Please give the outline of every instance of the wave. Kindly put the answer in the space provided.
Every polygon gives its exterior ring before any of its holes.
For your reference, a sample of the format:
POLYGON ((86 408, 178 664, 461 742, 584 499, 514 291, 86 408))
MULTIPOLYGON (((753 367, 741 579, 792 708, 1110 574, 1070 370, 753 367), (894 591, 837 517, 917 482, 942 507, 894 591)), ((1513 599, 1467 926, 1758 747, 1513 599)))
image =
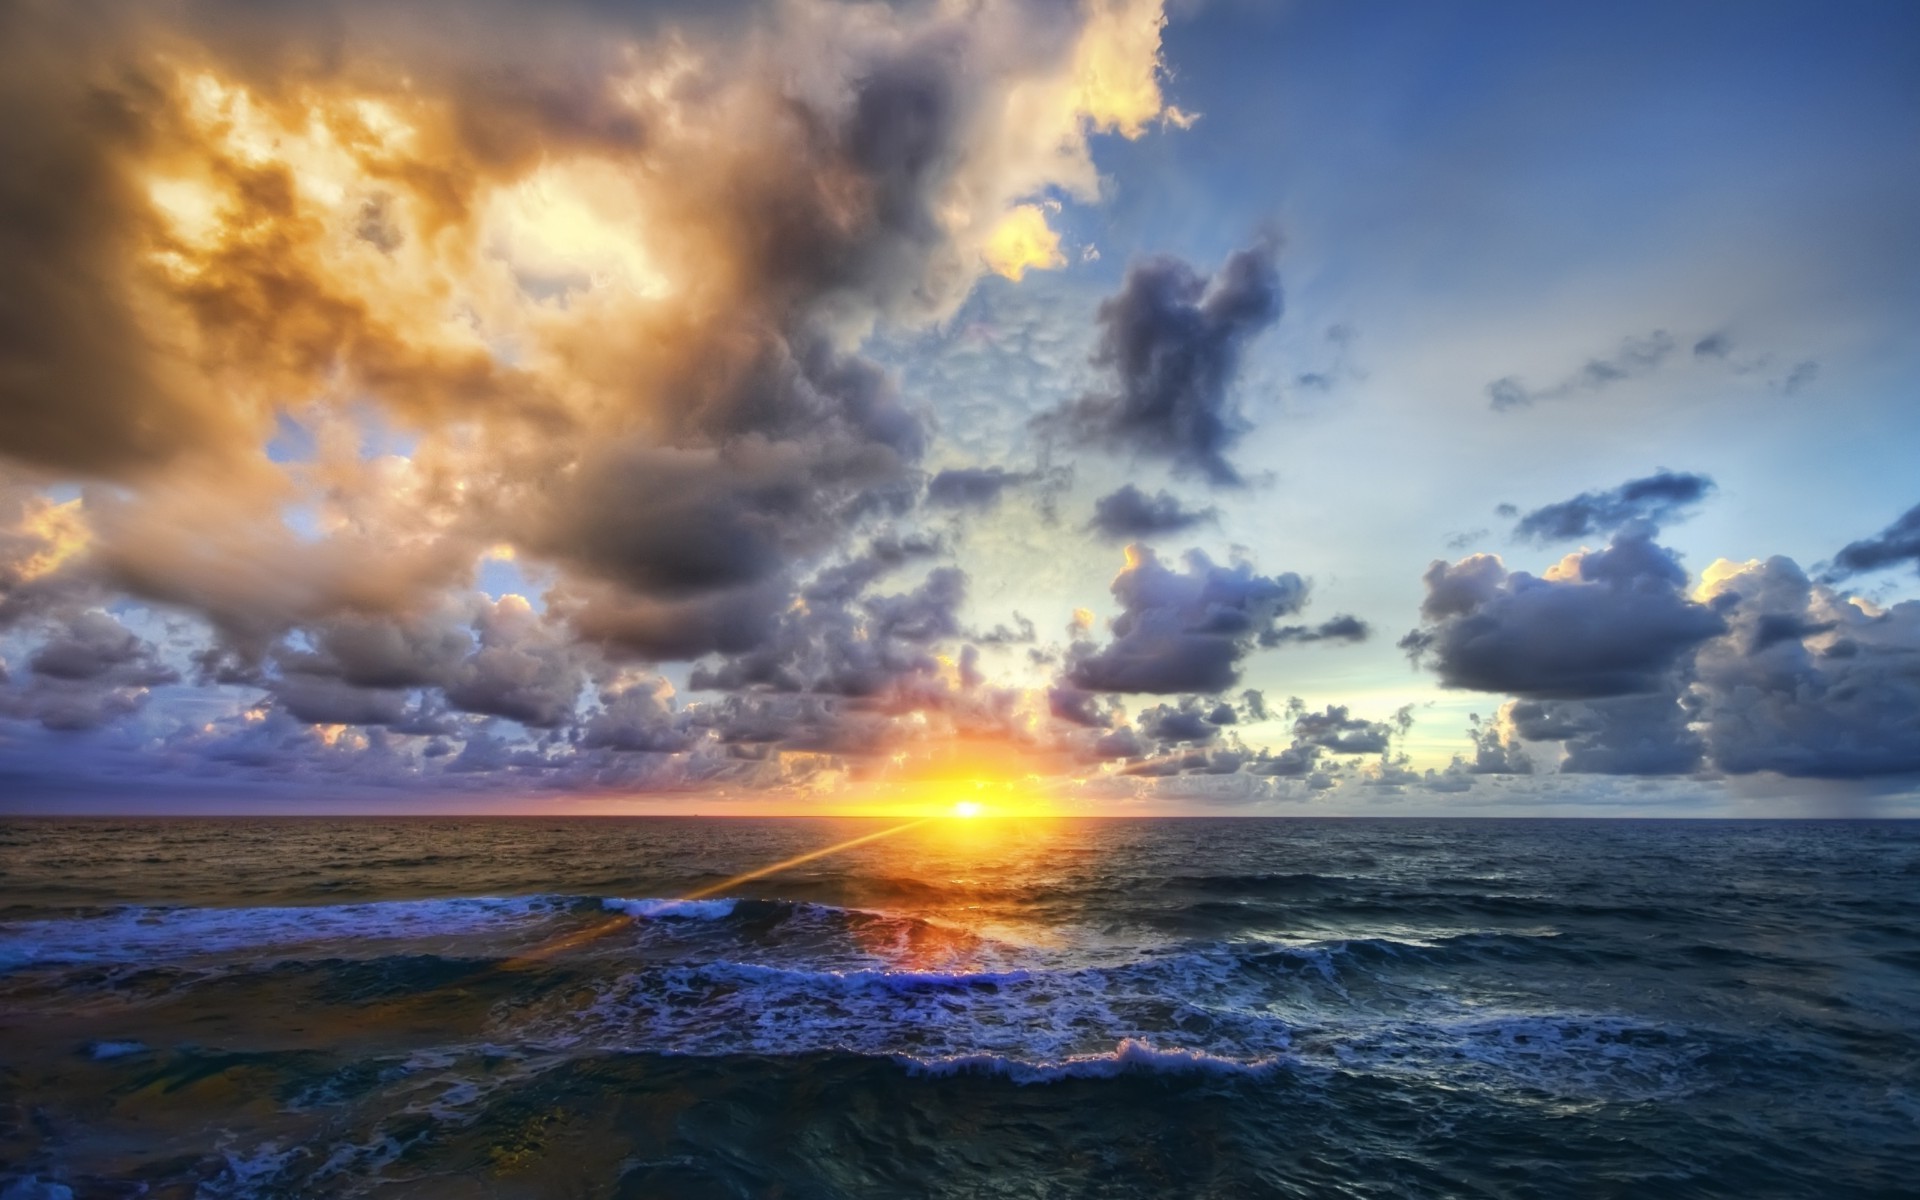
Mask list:
POLYGON ((1183 875, 1170 877, 1163 882, 1162 888, 1170 890, 1265 897, 1324 894, 1365 882, 1348 876, 1298 872, 1286 873, 1204 875, 1183 875))
POLYGON ((1003 1077, 1020 1084, 1051 1083, 1074 1079, 1109 1079, 1130 1073, 1177 1075, 1264 1076, 1287 1064, 1281 1056, 1242 1060, 1190 1049, 1157 1047, 1141 1039, 1125 1038, 1111 1052, 1069 1056, 1057 1061, 1033 1061, 985 1053, 926 1058, 898 1055, 892 1057, 912 1074, 937 1077, 964 1074, 983 1074, 1003 1077))
POLYGON ((56 964, 143 962, 325 944, 335 949, 363 945, 376 949, 401 941, 469 936, 514 931, 568 912, 576 902, 570 897, 532 896, 394 900, 332 905, 249 907, 126 907, 92 915, 19 921, 0 926, 0 969, 56 964))
MULTIPOLYGON (((918 1074, 990 1074, 1025 1084, 1135 1073, 1237 1076, 1298 1069, 1452 1077, 1552 1092, 1638 1094, 1663 1088, 1682 1073, 1692 1051, 1685 1037, 1623 1018, 1563 1013, 1490 1013, 1459 1004, 1446 984, 1455 966, 1569 953, 1552 933, 1480 932, 1309 940, 1262 938, 1115 948, 1089 943, 1020 947, 908 915, 805 902, 732 898, 684 899, 544 895, 227 909, 139 908, 0 926, 0 963, 128 962, 240 952, 249 963, 299 961, 353 1002, 436 989, 553 936, 603 925, 609 911, 634 918, 568 965, 565 988, 548 988, 532 975, 493 1010, 486 1037, 501 1045, 561 1054, 660 1054, 701 1057, 842 1054, 893 1061, 918 1074)), ((142 1054, 138 1045, 101 1042, 101 1057, 142 1054)))
POLYGON ((637 919, 719 920, 732 915, 739 903, 733 899, 688 900, 603 898, 602 904, 607 910, 621 911, 637 919))

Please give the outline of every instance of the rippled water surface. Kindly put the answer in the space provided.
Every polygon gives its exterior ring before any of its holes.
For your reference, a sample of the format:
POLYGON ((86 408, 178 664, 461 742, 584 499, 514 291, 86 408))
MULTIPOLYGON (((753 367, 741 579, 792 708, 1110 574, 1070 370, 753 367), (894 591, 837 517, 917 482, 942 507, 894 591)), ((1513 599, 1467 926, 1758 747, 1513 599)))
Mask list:
POLYGON ((0 826, 0 1196, 614 1196, 629 1197, 1898 1196, 1920 1177, 1920 826, 1912 823, 1476 821, 935 821, 691 901, 732 876, 886 827, 850 820, 15 821, 0 826))

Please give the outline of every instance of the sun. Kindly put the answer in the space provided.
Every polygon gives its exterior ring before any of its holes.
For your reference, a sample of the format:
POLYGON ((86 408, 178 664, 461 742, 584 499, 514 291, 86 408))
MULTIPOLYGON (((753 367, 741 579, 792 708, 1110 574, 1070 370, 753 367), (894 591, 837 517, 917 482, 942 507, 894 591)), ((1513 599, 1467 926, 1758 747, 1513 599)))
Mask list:
POLYGON ((976 801, 962 800, 954 803, 951 812, 953 816, 957 818, 968 819, 980 816, 984 810, 984 806, 976 801))

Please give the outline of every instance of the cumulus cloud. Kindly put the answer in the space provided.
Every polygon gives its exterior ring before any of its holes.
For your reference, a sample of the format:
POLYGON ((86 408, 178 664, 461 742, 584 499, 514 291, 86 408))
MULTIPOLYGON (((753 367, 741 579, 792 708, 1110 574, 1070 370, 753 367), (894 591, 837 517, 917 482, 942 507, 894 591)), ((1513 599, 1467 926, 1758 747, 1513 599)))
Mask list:
POLYGON ((71 733, 92 730, 137 713, 147 704, 151 689, 179 682, 180 674, 162 660, 158 648, 129 629, 115 616, 99 609, 71 609, 45 618, 37 646, 27 658, 27 670, 17 677, 0 666, 0 717, 36 722, 46 730, 71 733))
POLYGON ((1297 745, 1309 745, 1331 753, 1361 755, 1386 753, 1395 729, 1391 723, 1370 721, 1351 715, 1348 706, 1329 705, 1322 712, 1299 710, 1292 726, 1297 745))
POLYGON ((1470 774, 1507 775, 1533 774, 1534 766, 1531 757, 1527 754, 1512 720, 1510 703, 1493 719, 1483 721, 1478 714, 1471 714, 1469 736, 1474 752, 1472 763, 1462 762, 1462 768, 1470 774))
POLYGON ((1704 572, 1702 594, 1727 616, 1731 633, 1702 647, 1694 663, 1693 717, 1717 768, 1735 775, 1768 770, 1792 777, 1847 779, 1920 773, 1920 602, 1907 601, 1882 609, 1813 581, 1788 558, 1743 563, 1716 562, 1704 572))
POLYGON ((1401 644, 1436 669, 1445 685, 1516 696, 1493 723, 1474 725, 1475 761, 1462 772, 1507 773, 1527 770, 1517 741, 1559 743, 1562 773, 1669 775, 1711 770, 1736 776, 1768 771, 1795 778, 1853 779, 1920 774, 1920 602, 1881 608, 1810 578, 1790 559, 1711 564, 1694 590, 1671 553, 1652 543, 1644 527, 1628 526, 1605 550, 1571 554, 1543 578, 1508 570, 1492 555, 1436 565, 1427 573, 1426 622, 1401 644))
POLYGON ((1636 522, 1657 526, 1679 518, 1713 492, 1715 484, 1708 476, 1663 470, 1642 478, 1630 480, 1610 490, 1585 492, 1571 499, 1539 507, 1521 516, 1513 529, 1514 538, 1539 542, 1564 541, 1612 533, 1636 522))
MULTIPOLYGON (((11 125, 2 454, 59 470, 144 481, 182 456, 223 461, 230 485, 168 519, 232 545, 250 510, 231 501, 300 485, 258 455, 276 405, 315 405, 323 414, 370 404, 426 435, 411 457, 441 504, 411 513, 465 549, 518 535, 622 583, 648 587, 680 560, 608 545, 547 508, 592 518, 593 503, 635 500, 633 478, 664 471, 692 490, 708 527, 729 517, 720 493, 895 477, 921 450, 918 422, 849 344, 876 319, 922 320, 951 310, 989 265, 982 252, 1008 217, 1031 219, 1024 197, 1049 187, 1088 200, 1098 193, 1088 139, 1099 131, 1139 137, 1165 110, 1160 91, 1158 3, 1102 2, 1080 8, 1008 0, 965 13, 901 12, 824 2, 767 11, 618 13, 599 4, 490 5, 488 21, 451 20, 453 5, 400 10, 343 0, 298 15, 218 2, 182 13, 107 3, 84 19, 48 3, 9 9, 8 111, 33 115, 11 125), (765 439, 753 462, 699 458, 714 446, 765 439), (550 507, 522 501, 579 487, 550 507)), ((129 573, 134 582, 193 605, 203 597, 157 554, 129 573)), ((373 554, 333 555, 328 576, 373 574, 373 554)), ((361 598, 329 589, 310 606, 331 611, 361 598)), ((798 512, 803 542, 821 508, 798 512)))
POLYGON ((1617 696, 1585 700, 1532 700, 1516 702, 1507 714, 1517 736, 1528 741, 1559 741, 1565 754, 1559 769, 1568 774, 1643 775, 1683 774, 1702 766, 1703 742, 1691 727, 1686 698, 1677 681, 1673 689, 1646 695, 1617 696))
POLYGON ((1656 692, 1667 686, 1674 670, 1693 647, 1727 629, 1719 614, 1685 595, 1686 573, 1672 553, 1654 543, 1646 530, 1632 527, 1617 534, 1605 549, 1570 554, 1543 577, 1508 569, 1496 555, 1475 555, 1452 564, 1436 560, 1427 571, 1422 625, 1399 643, 1419 661, 1430 663, 1445 686, 1540 699, 1587 699, 1656 692))
POLYGON ((1095 500, 1094 516, 1087 527, 1104 538, 1114 541, 1130 541, 1183 532, 1214 519, 1219 511, 1215 508, 1187 509, 1177 497, 1164 490, 1150 496, 1131 483, 1095 500))
POLYGON ((1114 376, 1113 390, 1092 393, 1039 420, 1042 428, 1075 434, 1133 454, 1167 459, 1176 471, 1194 474, 1217 486, 1241 485, 1242 475, 1225 457, 1249 426, 1232 393, 1246 342, 1276 321, 1282 308, 1275 241, 1267 239, 1231 254, 1210 280, 1180 259, 1159 256, 1132 264, 1119 292, 1102 302, 1097 313, 1102 335, 1092 362, 1114 376))
POLYGON ((1217 693, 1239 682, 1239 662, 1275 631, 1277 618, 1297 611, 1307 603, 1308 584, 1292 571, 1271 577, 1258 575, 1248 562, 1219 566, 1197 549, 1186 553, 1184 572, 1167 566, 1148 547, 1128 547, 1126 566, 1110 586, 1123 611, 1111 621, 1112 640, 1101 646, 1091 641, 1076 642, 1070 653, 1064 680, 1074 687, 1089 692, 1180 693, 1217 693))
MULTIPOLYGON (((951 566, 889 589, 883 575, 946 548, 910 529, 916 505, 986 507, 1008 486, 1056 477, 973 467, 925 477, 929 410, 861 350, 875 329, 928 326, 953 313, 980 279, 1063 267, 1057 199, 1098 200, 1092 140, 1189 122, 1162 95, 1160 0, 994 0, 976 6, 516 4, 390 6, 332 0, 294 10, 214 1, 168 10, 110 0, 85 12, 32 0, 0 15, 0 89, 10 113, 0 261, 11 281, 0 310, 0 627, 40 631, 6 686, 5 715, 76 729, 131 715, 172 672, 99 607, 126 594, 188 618, 201 687, 250 690, 259 703, 168 739, 167 761, 259 766, 283 755, 289 777, 342 777, 352 753, 379 779, 513 773, 543 780, 665 782, 673 772, 636 762, 669 754, 683 777, 792 780, 801 766, 749 755, 752 745, 872 751, 931 711, 950 731, 1015 730, 1016 693, 988 685, 958 617, 967 578, 951 566), (671 660, 755 710, 720 719, 728 698, 676 708, 635 666, 671 660), (539 590, 489 601, 472 589, 483 563, 509 563, 539 590), (767 743, 734 733, 785 714, 795 723, 767 743), (64 479, 87 486, 56 501, 42 489, 64 479)), ((980 641, 1033 640, 1030 624, 980 641)))

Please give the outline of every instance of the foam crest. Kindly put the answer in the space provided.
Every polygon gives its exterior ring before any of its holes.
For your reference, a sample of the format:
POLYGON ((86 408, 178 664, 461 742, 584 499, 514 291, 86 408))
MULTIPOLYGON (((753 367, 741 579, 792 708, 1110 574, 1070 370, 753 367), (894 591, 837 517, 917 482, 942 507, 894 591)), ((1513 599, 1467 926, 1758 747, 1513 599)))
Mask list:
POLYGON ((458 937, 515 930, 567 910, 571 902, 563 897, 535 896, 512 898, 487 897, 383 901, 344 905, 213 908, 129 907, 94 916, 51 918, 0 925, 0 968, 67 963, 129 963, 326 943, 336 952, 350 951, 356 943, 379 948, 400 941, 458 937))
POLYGON ((732 915, 738 902, 733 899, 686 900, 680 899, 638 899, 604 898, 602 904, 607 910, 620 911, 638 919, 719 920, 732 915))
POLYGON ((999 1075, 1020 1084, 1049 1083, 1073 1079, 1109 1079, 1130 1073, 1182 1075, 1257 1076, 1268 1074, 1285 1065, 1279 1056, 1247 1060, 1229 1058, 1190 1049, 1157 1047, 1141 1039, 1123 1039, 1111 1053, 1075 1055, 1058 1061, 1031 1061, 991 1054, 973 1054, 936 1058, 894 1057, 912 1073, 937 1077, 964 1074, 999 1075))

